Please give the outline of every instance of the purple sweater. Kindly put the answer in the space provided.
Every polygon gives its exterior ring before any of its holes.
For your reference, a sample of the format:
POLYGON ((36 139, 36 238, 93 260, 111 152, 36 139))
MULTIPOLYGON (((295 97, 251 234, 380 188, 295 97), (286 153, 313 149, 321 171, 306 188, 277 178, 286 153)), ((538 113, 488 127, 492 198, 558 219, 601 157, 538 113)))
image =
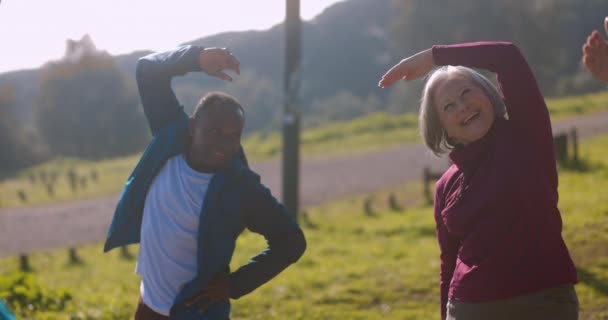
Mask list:
POLYGON ((441 255, 440 285, 442 319, 446 314, 446 305, 448 298, 467 303, 484 302, 532 293, 543 289, 577 282, 576 270, 561 235, 562 221, 558 207, 558 183, 549 113, 531 70, 519 50, 512 43, 496 42, 482 42, 443 46, 434 46, 432 50, 435 63, 439 65, 459 65, 484 69, 496 73, 508 114, 508 120, 498 118, 486 136, 450 153, 453 164, 437 182, 435 193, 435 219, 441 255))

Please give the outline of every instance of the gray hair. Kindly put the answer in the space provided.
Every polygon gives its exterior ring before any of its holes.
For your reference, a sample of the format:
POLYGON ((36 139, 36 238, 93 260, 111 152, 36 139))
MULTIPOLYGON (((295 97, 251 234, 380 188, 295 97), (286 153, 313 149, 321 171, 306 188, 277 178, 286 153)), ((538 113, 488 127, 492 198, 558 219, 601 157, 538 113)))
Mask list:
POLYGON ((427 147, 437 156, 452 150, 457 144, 447 136, 447 133, 440 123, 439 117, 435 105, 434 96, 436 89, 441 81, 450 74, 457 73, 469 79, 483 90, 493 105, 496 117, 504 117, 506 112, 506 107, 499 91, 487 78, 478 72, 470 68, 462 66, 443 66, 432 72, 428 78, 423 89, 419 114, 419 127, 422 138, 427 147))

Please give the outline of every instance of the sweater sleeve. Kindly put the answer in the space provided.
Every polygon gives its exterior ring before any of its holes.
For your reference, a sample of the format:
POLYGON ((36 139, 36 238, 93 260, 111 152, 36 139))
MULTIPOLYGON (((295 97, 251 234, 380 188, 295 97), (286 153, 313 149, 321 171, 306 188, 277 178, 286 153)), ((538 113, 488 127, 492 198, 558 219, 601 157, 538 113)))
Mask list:
POLYGON ((440 182, 438 182, 436 187, 434 199, 435 220, 436 224, 436 231, 440 252, 440 303, 441 319, 445 319, 447 311, 446 306, 448 301, 448 297, 450 285, 455 268, 458 250, 460 245, 459 239, 449 233, 441 217, 441 213, 443 206, 442 194, 440 182))
POLYGON ((231 274, 231 297, 235 299, 251 292, 277 275, 290 265, 298 260, 303 254, 306 248, 306 241, 303 233, 293 217, 289 214, 284 206, 276 200, 269 190, 259 180, 259 176, 252 174, 245 181, 246 188, 242 197, 243 217, 245 226, 251 231, 262 235, 266 239, 268 246, 246 264, 231 274))
POLYGON ((518 48, 510 42, 477 42, 451 45, 434 45, 432 51, 434 60, 436 65, 460 65, 468 67, 484 69, 496 73, 498 82, 508 113, 509 121, 513 121, 522 133, 522 137, 535 145, 535 150, 554 165, 553 141, 549 113, 534 76, 528 64, 518 48))
POLYGON ((203 48, 195 46, 184 46, 173 51, 151 54, 143 57, 139 59, 136 67, 136 78, 142 105, 153 135, 154 135, 165 125, 176 119, 183 110, 174 93, 171 86, 171 81, 174 76, 184 75, 189 72, 200 71, 199 60, 199 56, 203 48))

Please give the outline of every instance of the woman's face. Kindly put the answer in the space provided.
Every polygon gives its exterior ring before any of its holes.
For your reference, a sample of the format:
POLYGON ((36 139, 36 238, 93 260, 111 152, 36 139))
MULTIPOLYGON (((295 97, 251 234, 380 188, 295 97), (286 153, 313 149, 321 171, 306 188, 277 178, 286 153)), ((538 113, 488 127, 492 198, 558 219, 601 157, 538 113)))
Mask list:
POLYGON ((441 125, 446 130, 447 134, 454 142, 465 145, 481 138, 489 131, 495 119, 495 112, 491 102, 483 90, 474 82, 463 75, 453 72, 444 77, 438 85, 433 96, 435 108, 438 114, 441 125))

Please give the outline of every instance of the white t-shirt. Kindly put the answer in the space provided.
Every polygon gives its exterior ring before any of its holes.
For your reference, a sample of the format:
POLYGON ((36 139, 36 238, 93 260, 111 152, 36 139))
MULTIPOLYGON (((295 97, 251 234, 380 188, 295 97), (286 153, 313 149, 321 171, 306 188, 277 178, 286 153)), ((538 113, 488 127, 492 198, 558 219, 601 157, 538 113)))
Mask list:
POLYGON ((198 172, 189 167, 183 155, 178 155, 168 160, 156 177, 148 191, 144 207, 141 233, 139 254, 136 271, 142 278, 140 289, 140 293, 145 304, 157 313, 168 316, 175 298, 183 286, 195 277, 197 272, 197 242, 200 213, 209 183, 213 175, 198 172))

